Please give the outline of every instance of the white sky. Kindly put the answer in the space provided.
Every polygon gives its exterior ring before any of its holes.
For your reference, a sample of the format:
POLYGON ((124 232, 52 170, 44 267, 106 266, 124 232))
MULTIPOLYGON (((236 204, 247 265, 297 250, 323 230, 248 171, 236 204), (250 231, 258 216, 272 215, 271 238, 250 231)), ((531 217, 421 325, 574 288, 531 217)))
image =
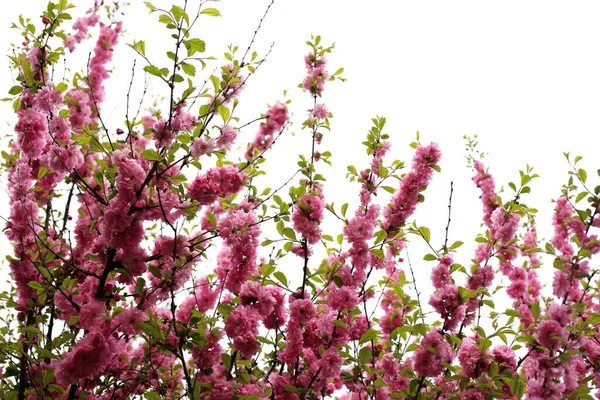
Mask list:
MULTIPOLYGON (((368 161, 361 144, 375 114, 386 115, 393 145, 391 157, 410 162, 412 151, 408 146, 419 130, 422 142, 437 141, 443 151, 442 173, 436 175, 416 216, 419 224, 431 227, 433 242, 439 247, 443 241, 450 181, 454 181, 453 218, 449 241, 460 239, 469 244, 480 230, 481 207, 471 173, 466 167, 463 135, 479 135, 480 149, 490 155, 483 161, 489 166, 498 186, 518 180, 518 171, 530 163, 542 177, 532 184, 532 195, 522 200, 539 211, 540 236, 550 237, 551 199, 558 197, 568 166, 561 152, 565 151, 584 156, 583 165, 596 186, 600 137, 600 25, 597 21, 600 5, 597 1, 560 2, 556 1, 430 1, 276 0, 257 38, 255 50, 264 54, 272 42, 276 44, 268 61, 260 68, 241 97, 240 117, 243 124, 266 110, 266 104, 283 98, 282 89, 289 89, 295 123, 290 129, 298 135, 279 141, 278 148, 267 155, 270 160, 264 167, 276 173, 270 186, 276 187, 291 175, 298 152, 309 153, 309 134, 298 132, 310 99, 296 87, 304 75, 303 57, 310 34, 321 34, 324 43, 336 42, 336 48, 329 58, 330 72, 344 66, 347 83, 328 83, 322 100, 334 114, 331 133, 327 133, 320 151, 331 150, 335 169, 320 169, 328 179, 327 202, 355 202, 359 187, 344 180, 347 163, 362 169, 368 161)), ((224 17, 203 19, 196 32, 207 44, 207 55, 221 56, 227 43, 238 44, 242 54, 270 0, 225 0, 211 5, 220 9, 224 17)), ((150 53, 163 54, 170 44, 167 32, 156 21, 157 15, 148 15, 142 1, 134 0, 125 13, 127 35, 121 43, 143 38, 150 53)), ((104 112, 113 131, 124 121, 125 88, 129 81, 133 51, 125 46, 115 56, 115 80, 108 89, 110 96, 104 112)), ((20 13, 38 20, 45 1, 6 2, 0 15, 0 25, 6 29, 0 39, 0 50, 5 51, 9 43, 20 40, 16 31, 7 29, 20 13)), ((12 131, 4 122, 14 120, 9 102, 1 106, 2 136, 12 131)), ((0 92, 6 94, 11 85, 6 58, 0 68, 5 77, 0 82, 0 92)), ((87 52, 68 59, 72 69, 84 68, 87 52)), ((419 262, 423 254, 411 257, 425 280, 431 265, 419 262)), ((245 128, 239 143, 250 141, 257 129, 245 128)), ((464 248, 459 257, 464 264, 472 257, 472 252, 464 248)), ((155 6, 166 7, 173 2, 154 0, 155 6)), ((218 64, 212 64, 205 72, 210 73, 218 64)), ((141 78, 141 59, 136 77, 141 78)), ((76 1, 83 6, 92 2, 76 1)), ((1 215, 9 214, 5 206, 1 215)))

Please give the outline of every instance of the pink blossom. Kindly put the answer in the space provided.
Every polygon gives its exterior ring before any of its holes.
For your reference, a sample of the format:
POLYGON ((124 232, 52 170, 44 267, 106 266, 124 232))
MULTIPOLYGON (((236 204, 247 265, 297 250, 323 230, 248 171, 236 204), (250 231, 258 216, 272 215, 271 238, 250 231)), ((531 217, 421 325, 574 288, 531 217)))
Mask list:
POLYGON ((102 334, 94 332, 90 332, 81 339, 77 343, 64 359, 58 362, 55 371, 56 378, 65 385, 76 383, 79 379, 94 379, 100 376, 110 363, 115 353, 113 347, 106 340, 102 334))
POLYGON ((311 110, 312 117, 313 116, 318 119, 325 119, 329 117, 329 112, 327 108, 324 104, 320 103, 317 103, 314 108, 314 109, 311 110))
POLYGON ((275 138, 275 133, 282 130, 282 129, 289 118, 287 107, 286 105, 278 102, 270 108, 266 113, 267 121, 261 124, 258 132, 253 142, 249 146, 245 154, 246 159, 252 159, 254 155, 254 151, 264 152, 273 142, 275 138))
POLYGON ((107 325, 106 310, 104 303, 97 300, 93 300, 82 306, 79 315, 78 327, 88 330, 93 331, 99 331, 102 329, 103 325, 107 325))
POLYGON ((161 148, 170 145, 173 141, 175 137, 175 133, 166 120, 160 120, 154 124, 152 137, 156 142, 157 148, 161 148))
POLYGON ((228 125, 223 125, 221 128, 221 135, 217 138, 216 142, 216 146, 227 151, 230 150, 238 135, 238 131, 230 126, 228 125))
POLYGON ((438 265, 432 269, 431 275, 431 279, 434 287, 439 289, 444 286, 452 284, 452 281, 450 275, 450 267, 453 262, 452 256, 443 256, 438 265))
POLYGON ((258 334, 258 316, 256 311, 250 307, 238 306, 229 314, 225 323, 225 331, 228 337, 233 338, 240 336, 242 336, 247 333, 258 334))
POLYGON ((454 355, 450 347, 438 330, 432 330, 423 337, 419 349, 416 350, 413 357, 414 361, 414 369, 419 375, 427 377, 434 377, 442 373, 444 369, 443 363, 451 363, 454 355))
POLYGON ((306 194, 299 199, 292 215, 292 221, 295 230, 301 234, 303 238, 307 239, 309 244, 314 244, 320 239, 321 235, 320 223, 323 217, 324 201, 321 185, 314 184, 314 191, 306 194))
POLYGON ((554 320, 545 320, 540 322, 536 336, 536 338, 540 345, 547 348, 552 351, 557 349, 563 345, 567 338, 567 333, 560 323, 554 320))
POLYGON ((443 286, 434 293, 429 299, 429 303, 440 315, 444 320, 444 326, 449 330, 455 330, 464 315, 464 307, 461 307, 458 291, 458 287, 454 284, 447 284, 449 285, 443 286))
POLYGON ((189 113, 184 110, 185 102, 177 108, 172 117, 171 124, 171 128, 175 131, 179 131, 184 132, 193 130, 197 121, 197 117, 189 113))
POLYGON ((481 191, 482 193, 480 198, 484 208, 484 214, 483 219, 486 224, 486 226, 491 227, 491 217, 492 213, 497 207, 497 197, 495 193, 495 186, 493 178, 485 169, 484 164, 480 161, 475 161, 474 168, 476 171, 476 175, 472 178, 476 185, 481 191))
POLYGON ((275 304, 274 311, 269 315, 265 317, 263 321, 263 325, 268 329, 274 329, 281 328, 285 322, 287 318, 287 310, 285 306, 284 295, 283 291, 278 287, 270 286, 265 289, 270 292, 271 296, 275 299, 275 304))
POLYGON ((207 205, 212 203, 220 197, 225 197, 238 192, 241 188, 246 178, 245 174, 241 172, 234 166, 227 166, 209 169, 204 175, 195 178, 193 182, 188 187, 188 192, 191 198, 197 201, 202 205, 207 205))
POLYGON ((207 139, 203 137, 195 138, 190 149, 191 154, 196 158, 202 157, 202 155, 210 153, 216 146, 216 145, 213 139, 207 139))
POLYGON ((439 161, 441 154, 436 144, 433 143, 427 146, 419 146, 413 158, 412 169, 402 178, 399 190, 393 195, 391 203, 384 211, 384 226, 388 231, 392 232, 396 230, 406 222, 409 216, 413 214, 419 201, 419 193, 428 185, 433 173, 433 168, 439 161))
POLYGON ((72 145, 65 149, 56 145, 52 145, 47 154, 49 164, 55 172, 64 173, 70 172, 81 167, 84 161, 84 157, 79 146, 72 145))
POLYGON ((481 288, 488 288, 492 283, 494 279, 494 273, 492 267, 489 265, 477 267, 475 272, 468 280, 467 288, 474 291, 481 288))
POLYGON ((46 119, 42 113, 33 109, 22 109, 18 111, 18 121, 15 127, 15 131, 19 134, 17 139, 23 152, 31 159, 37 159, 42 155, 48 142, 49 136, 47 133, 46 119))
POLYGON ((497 207, 492 213, 490 217, 491 224, 490 228, 493 240, 499 240, 501 244, 506 244, 511 240, 512 240, 518 228, 518 225, 520 218, 519 214, 513 213, 512 214, 508 213, 501 207, 497 207))
POLYGON ((118 316, 116 320, 119 325, 119 330, 124 333, 131 335, 135 335, 141 332, 139 325, 149 319, 146 313, 139 309, 134 307, 127 308, 122 312, 118 316))
POLYGON ((219 343, 220 335, 214 335, 209 330, 206 334, 207 343, 203 346, 194 348, 192 355, 194 361, 197 366, 202 369, 206 369, 213 368, 214 365, 219 363, 221 359, 222 349, 221 345, 219 343))
POLYGON ((486 372, 491 360, 483 355, 481 350, 473 340, 469 339, 465 339, 462 343, 458 354, 458 358, 462 369, 462 375, 471 378, 476 378, 484 372, 486 372))
POLYGON ((331 347, 322 354, 321 358, 318 363, 324 378, 331 378, 339 374, 343 361, 343 360, 339 353, 335 347, 331 347))
POLYGON ((329 79, 329 73, 325 70, 326 61, 325 57, 313 53, 311 53, 304 57, 308 75, 303 79, 302 84, 303 89, 308 90, 311 94, 320 96, 323 91, 325 82, 329 79))
POLYGON ((291 304, 289 305, 290 313, 290 320, 293 320, 295 323, 303 325, 308 323, 310 321, 315 317, 316 313, 315 307, 310 299, 297 299, 289 303, 291 304))
POLYGON ((511 371, 515 371, 517 364, 514 351, 509 347, 505 345, 501 345, 495 347, 492 351, 495 361, 499 365, 500 371, 507 369, 511 371))
POLYGON ((67 35, 67 40, 65 43, 65 47, 69 49, 72 53, 74 51, 75 45, 81 43, 85 39, 87 32, 89 28, 95 26, 99 21, 100 17, 96 14, 93 14, 80 18, 73 24, 73 29, 77 30, 75 35, 67 35))
POLYGON ((327 299, 328 305, 333 309, 339 311, 351 311, 355 308, 358 303, 358 296, 355 290, 351 288, 346 286, 338 288, 334 285, 329 288, 327 299))
POLYGON ((233 341, 232 348, 240 353, 243 358, 247 359, 251 359, 258 351, 260 347, 260 343, 256 338, 256 333, 247 333, 235 337, 233 341))

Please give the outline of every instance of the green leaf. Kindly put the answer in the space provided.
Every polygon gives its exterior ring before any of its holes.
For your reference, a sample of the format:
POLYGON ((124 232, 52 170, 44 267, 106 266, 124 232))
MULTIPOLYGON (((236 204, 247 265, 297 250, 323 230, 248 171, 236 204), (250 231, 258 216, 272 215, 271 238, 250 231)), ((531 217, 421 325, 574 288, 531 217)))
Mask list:
POLYGON ((523 318, 522 314, 521 314, 515 310, 511 309, 507 309, 505 312, 505 315, 512 317, 519 318, 523 318))
POLYGON ((368 347, 364 347, 360 349, 359 354, 359 360, 361 364, 365 364, 369 362, 372 358, 372 353, 371 349, 367 348, 368 347))
POLYGON ((158 68, 157 66, 153 65, 147 65, 144 67, 144 71, 145 71, 151 75, 157 76, 162 78, 163 75, 167 75, 170 71, 166 68, 158 68))
POLYGON ((11 87, 10 91, 9 89, 9 94, 13 95, 17 95, 21 93, 23 91, 23 87, 21 86, 16 85, 16 86, 11 87))
POLYGON ((193 38, 183 42, 187 50, 188 56, 188 57, 196 53, 196 52, 200 52, 200 53, 204 52, 206 47, 205 42, 197 38, 193 38))
POLYGON ((163 75, 162 70, 157 67, 153 65, 149 65, 144 67, 144 71, 148 72, 149 74, 160 77, 163 75))
POLYGON ((174 22, 170 16, 166 14, 161 14, 158 19, 159 21, 160 22, 164 24, 171 24, 174 22))
POLYGON ((581 169, 580 168, 577 172, 577 174, 582 183, 585 183, 587 179, 587 174, 585 170, 581 169))
POLYGON ((287 278, 281 271, 277 271, 273 273, 273 276, 278 280, 286 287, 288 287, 288 283, 287 278))
POLYGON ((17 97, 13 103, 13 111, 16 113, 19 109, 20 111, 21 105, 21 99, 17 97))
POLYGON ((134 41, 134 47, 140 54, 145 56, 146 47, 145 46, 145 42, 141 40, 139 41, 134 41))
POLYGON ((538 302, 533 302, 530 308, 532 314, 535 319, 536 319, 539 317, 540 313, 540 306, 538 302))
POLYGON ((171 181, 178 183, 183 183, 187 181, 187 179, 185 175, 183 174, 178 174, 171 177, 171 181))
POLYGON ((463 242, 459 240, 460 241, 455 241, 449 248, 449 250, 453 250, 458 248, 463 245, 463 242))
POLYGON ((216 17, 221 16, 220 12, 216 9, 214 8, 206 8, 201 11, 201 14, 203 14, 216 17))
POLYGON ((196 68, 194 65, 183 62, 182 61, 181 66, 185 74, 192 76, 195 76, 196 74, 196 68))
POLYGON ((295 231, 291 228, 287 227, 283 229, 283 235, 288 238, 292 240, 296 240, 296 235, 295 231))
POLYGON ((437 257, 433 254, 427 254, 424 256, 424 260, 427 261, 432 261, 437 260, 437 257))
POLYGON ((364 344, 362 343, 368 342, 376 338, 377 337, 379 332, 371 328, 372 329, 368 329, 361 337, 359 341, 359 344, 364 344))
POLYGON ((213 227, 216 227, 217 225, 217 221, 215 216, 213 213, 207 212, 206 215, 206 217, 213 227))
POLYGON ((473 291, 470 290, 463 287, 459 286, 458 290, 459 292, 459 297, 461 304, 465 302, 464 301, 477 296, 477 292, 473 291))
POLYGON ((55 384, 49 384, 48 386, 48 390, 52 393, 64 394, 65 392, 65 391, 62 386, 55 384))
POLYGON ((343 321, 336 319, 337 320, 332 320, 331 322, 333 325, 343 329, 347 331, 348 331, 348 327, 343 321))
POLYGON ((346 203, 341 206, 341 210, 342 216, 346 217, 345 216, 348 208, 348 203, 346 203))
POLYGON ((172 5, 171 12, 177 22, 181 20, 182 18, 187 21, 186 22, 189 26, 189 18, 187 14, 182 7, 176 5, 172 5))
POLYGON ((162 331, 158 328, 148 322, 143 322, 137 326, 146 333, 152 337, 156 338, 160 338, 162 335, 162 331))
POLYGON ((144 395, 144 397, 148 400, 161 400, 161 396, 158 394, 154 392, 146 392, 144 395))
POLYGON ((583 191, 579 193, 576 198, 575 202, 577 203, 587 196, 588 194, 587 192, 583 191))
POLYGON ((146 150, 142 152, 141 155, 144 159, 151 161, 160 161, 162 160, 162 156, 161 158, 160 154, 153 150, 146 150))
POLYGON ((217 108, 219 114, 220 114, 224 122, 225 123, 227 123, 229 121, 231 114, 230 110, 225 106, 221 105, 217 108))
POLYGON ((64 93, 68 88, 67 84, 66 84, 62 82, 58 84, 57 84, 55 88, 58 91, 62 93, 64 93))
POLYGON ((44 178, 47 174, 51 172, 48 168, 41 166, 38 172, 37 181, 38 179, 38 181, 44 178))
POLYGON ((381 249, 375 249, 371 250, 371 252, 380 259, 384 259, 385 257, 384 251, 381 249))
POLYGON ((418 229, 421 234, 426 241, 429 242, 430 242, 431 236, 429 228, 425 227, 419 227, 418 229))

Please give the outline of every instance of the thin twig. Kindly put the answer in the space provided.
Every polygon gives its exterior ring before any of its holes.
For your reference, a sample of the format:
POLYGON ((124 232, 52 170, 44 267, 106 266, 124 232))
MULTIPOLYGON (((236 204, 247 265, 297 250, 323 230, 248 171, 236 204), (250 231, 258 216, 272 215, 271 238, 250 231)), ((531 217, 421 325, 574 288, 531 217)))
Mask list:
POLYGON ((451 209, 453 190, 453 183, 451 180, 450 185, 450 191, 448 207, 448 218, 446 227, 445 232, 445 237, 444 246, 443 248, 445 253, 447 253, 448 249, 447 247, 448 239, 449 228, 451 220, 451 209))

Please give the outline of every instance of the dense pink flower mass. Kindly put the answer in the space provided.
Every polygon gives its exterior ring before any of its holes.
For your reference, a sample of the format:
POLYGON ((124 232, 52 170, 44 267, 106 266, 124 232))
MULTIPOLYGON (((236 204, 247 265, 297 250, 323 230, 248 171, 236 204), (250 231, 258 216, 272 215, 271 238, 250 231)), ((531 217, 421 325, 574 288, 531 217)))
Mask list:
POLYGON ((477 343, 470 339, 466 339, 462 342, 458 357, 462 370, 462 374, 467 377, 476 378, 481 374, 487 371, 487 368, 491 361, 488 355, 483 354, 477 343))
POLYGON ((308 75, 304 79, 302 83, 303 88, 311 93, 311 94, 320 96, 323 92, 325 83, 329 78, 330 76, 326 69, 326 58, 313 52, 305 56, 304 60, 308 75))
POLYGON ((115 353, 115 350, 110 342, 106 340, 102 334, 93 332, 84 336, 75 346, 71 352, 67 354, 66 358, 58 362, 55 371, 57 379, 61 382, 67 384, 74 383, 80 379, 95 379, 103 373, 105 368, 109 365, 115 353))
POLYGON ((201 176, 195 178, 188 188, 188 192, 191 198, 197 201, 202 205, 208 205, 214 202, 220 197, 225 197, 238 192, 243 186, 245 179, 245 174, 241 172, 234 166, 225 166, 227 167, 214 168, 209 170, 201 176))
POLYGON ((394 231, 401 227, 406 221, 409 216, 413 214, 419 201, 419 197, 420 191, 426 187, 429 183, 433 174, 433 167, 437 166, 442 154, 435 143, 426 146, 419 146, 413 159, 412 168, 401 180, 400 189, 393 196, 389 207, 384 209, 384 227, 389 231, 394 231))
POLYGON ((259 130, 253 142, 251 143, 246 151, 245 155, 247 159, 252 159, 255 149, 262 153, 269 148, 275 139, 275 134, 281 131, 289 119, 288 109, 286 105, 278 102, 266 111, 266 122, 260 124, 259 130))
POLYGON ((295 230, 301 234, 303 238, 305 238, 309 244, 314 244, 320 239, 321 235, 320 223, 323 217, 324 204, 325 206, 321 185, 315 184, 312 192, 305 195, 298 200, 297 206, 292 216, 292 220, 295 230))
POLYGON ((38 159, 42 154, 44 149, 49 141, 49 137, 46 133, 46 118, 41 112, 33 109, 24 109, 19 111, 19 120, 15 126, 15 130, 18 134, 18 140, 22 150, 29 159, 38 159))
POLYGON ((486 170, 482 162, 478 160, 474 162, 474 168, 477 173, 473 178, 474 182, 481 191, 481 199, 484 209, 484 214, 483 218, 488 228, 491 224, 491 218, 492 212, 497 208, 497 197, 495 191, 495 186, 493 178, 486 170))
POLYGON ((416 350, 414 354, 414 370, 420 375, 428 377, 434 377, 442 373, 444 369, 443 363, 451 363, 455 355, 452 351, 449 345, 443 338, 439 331, 435 330, 432 330, 423 337, 419 349, 416 350))
POLYGON ((68 1, 50 3, 37 17, 17 22, 27 33, 10 58, 16 84, 10 89, 16 121, 10 146, 2 152, 9 203, 4 233, 14 248, 7 260, 12 288, 1 296, 0 393, 11 398, 122 400, 135 398, 296 400, 313 399, 428 399, 451 400, 600 398, 600 302, 597 258, 600 251, 600 188, 577 157, 554 205, 552 236, 546 240, 537 223, 542 213, 526 202, 533 170, 519 171, 520 187, 496 193, 493 175, 475 156, 475 141, 466 141, 483 210, 479 230, 471 236, 455 228, 463 222, 454 199, 425 203, 425 192, 441 162, 438 145, 410 144, 416 150, 408 171, 401 160, 388 160, 393 134, 384 132, 386 118, 376 116, 364 142, 367 159, 357 158, 346 169, 355 191, 333 187, 330 166, 340 149, 327 149, 336 104, 324 103, 324 82, 340 79, 342 68, 329 75, 325 58, 334 48, 322 45, 320 36, 311 37, 300 90, 311 102, 288 156, 301 152, 287 179, 275 179, 268 168, 286 170, 286 156, 273 168, 263 156, 288 124, 296 102, 276 103, 262 116, 242 122, 240 92, 264 60, 250 47, 241 55, 233 45, 214 69, 214 56, 192 28, 220 12, 207 4, 197 9, 176 1, 169 10, 146 6, 173 35, 173 47, 167 50, 168 65, 154 58, 140 38, 131 45, 144 63, 145 78, 133 67, 130 85, 114 111, 103 109, 112 72, 124 66, 112 59, 122 31, 120 2, 97 1, 80 19, 68 1), (449 212, 435 222, 437 233, 418 224, 425 214, 414 214, 421 205, 449 212), (88 62, 79 65, 76 58, 62 59, 89 38, 93 49, 88 62), (235 144, 246 128, 259 120, 258 134, 246 147, 235 144), (153 91, 151 101, 134 93, 141 82, 153 91), (333 188, 347 198, 340 204, 328 198, 333 188), (141 115, 130 107, 130 97, 139 109, 148 110, 141 115), (544 286, 538 277, 553 279, 544 286))

